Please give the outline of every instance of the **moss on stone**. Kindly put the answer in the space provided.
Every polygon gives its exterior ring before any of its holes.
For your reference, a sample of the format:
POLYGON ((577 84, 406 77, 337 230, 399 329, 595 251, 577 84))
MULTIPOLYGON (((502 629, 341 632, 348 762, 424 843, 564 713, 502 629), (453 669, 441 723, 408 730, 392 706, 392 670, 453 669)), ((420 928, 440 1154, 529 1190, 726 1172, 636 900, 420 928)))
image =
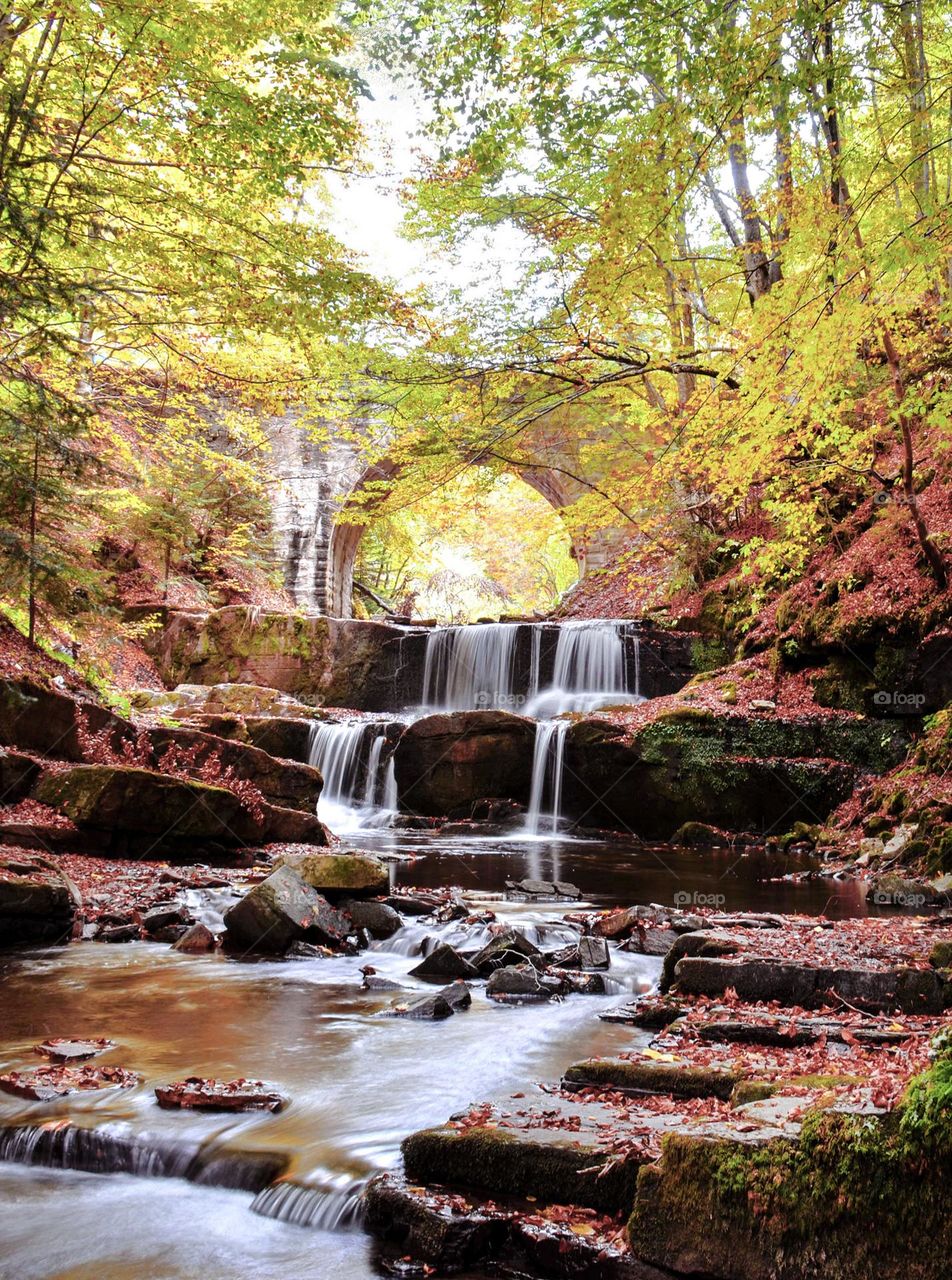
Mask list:
POLYGON ((674 1063, 620 1059, 591 1059, 571 1065, 565 1073, 566 1083, 595 1085, 691 1098, 712 1096, 727 1100, 738 1081, 738 1074, 730 1070, 716 1067, 698 1067, 674 1063))
POLYGON ((612 1163, 607 1154, 597 1152, 590 1146, 578 1146, 567 1140, 542 1141, 483 1125, 461 1130, 446 1127, 419 1132, 408 1137, 402 1145, 407 1177, 412 1181, 479 1188, 497 1195, 531 1195, 550 1202, 588 1206, 603 1212, 613 1212, 630 1207, 638 1174, 635 1162, 612 1163), (605 1164, 605 1173, 584 1172, 605 1164))

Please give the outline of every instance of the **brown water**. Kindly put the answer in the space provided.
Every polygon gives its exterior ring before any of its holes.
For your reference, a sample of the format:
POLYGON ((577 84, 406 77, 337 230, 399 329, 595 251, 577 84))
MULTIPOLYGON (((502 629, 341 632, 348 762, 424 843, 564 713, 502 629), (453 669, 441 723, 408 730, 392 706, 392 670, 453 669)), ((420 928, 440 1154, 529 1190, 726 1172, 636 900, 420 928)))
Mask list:
MULTIPOLYGON (((370 961, 381 974, 401 980, 436 939, 479 946, 479 937, 460 926, 411 923, 393 939, 358 957, 326 960, 241 962, 220 957, 187 957, 161 945, 83 945, 0 957, 0 1065, 4 1070, 37 1063, 31 1045, 48 1035, 110 1036, 121 1045, 107 1060, 137 1069, 144 1079, 139 1089, 42 1105, 0 1096, 0 1124, 70 1117, 124 1131, 290 1152, 293 1176, 326 1191, 327 1223, 340 1213, 366 1176, 397 1163, 401 1138, 474 1102, 524 1089, 528 1081, 556 1079, 573 1060, 630 1046, 636 1033, 598 1020, 596 1012, 655 982, 661 961, 613 951, 612 995, 517 1007, 493 1005, 476 986, 471 1010, 435 1024, 380 1017, 395 995, 361 991, 359 968, 370 961), (188 1074, 259 1077, 274 1083, 293 1099, 280 1115, 217 1116, 159 1111, 151 1092, 157 1084, 188 1074)), ((251 1194, 199 1187, 182 1181, 53 1171, 0 1163, 0 1278, 11 1280, 242 1280, 247 1277, 368 1278, 378 1274, 371 1244, 358 1230, 307 1229, 251 1213, 251 1194)), ((419 835, 363 832, 352 843, 418 855, 414 862, 394 865, 394 880, 417 885, 458 884, 548 947, 570 936, 559 921, 564 908, 495 900, 505 881, 529 876, 572 880, 595 905, 723 897, 725 907, 856 914, 865 910, 859 887, 829 880, 772 881, 790 865, 727 852, 702 854, 574 842, 437 840, 419 835)), ((221 910, 224 900, 205 899, 203 910, 221 910)))

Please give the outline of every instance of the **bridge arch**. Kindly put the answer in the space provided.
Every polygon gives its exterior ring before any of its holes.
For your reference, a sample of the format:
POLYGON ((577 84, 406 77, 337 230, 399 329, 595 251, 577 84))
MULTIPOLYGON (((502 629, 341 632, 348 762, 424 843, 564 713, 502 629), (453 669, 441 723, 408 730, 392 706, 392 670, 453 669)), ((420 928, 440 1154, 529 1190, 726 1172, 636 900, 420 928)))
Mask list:
MULTIPOLYGON (((369 484, 395 480, 400 470, 400 465, 385 459, 368 467, 345 497, 331 531, 327 559, 327 612, 333 616, 345 618, 351 616, 354 585, 354 569, 361 540, 368 527, 368 521, 350 522, 346 519, 348 506, 359 506, 365 511, 368 505, 356 497, 369 484)), ((556 512, 570 505, 579 494, 570 491, 563 479, 556 472, 541 466, 508 468, 548 502, 556 512)), ((586 571, 586 551, 573 540, 570 551, 578 566, 580 579, 586 571)), ((472 465, 479 466, 478 460, 474 459, 472 465)))

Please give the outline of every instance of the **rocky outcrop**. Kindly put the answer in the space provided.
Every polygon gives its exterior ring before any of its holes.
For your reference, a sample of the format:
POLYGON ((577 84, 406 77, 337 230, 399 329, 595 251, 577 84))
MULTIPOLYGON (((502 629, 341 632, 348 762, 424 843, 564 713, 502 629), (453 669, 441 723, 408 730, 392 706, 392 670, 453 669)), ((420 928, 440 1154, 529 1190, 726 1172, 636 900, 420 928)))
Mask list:
POLYGON ((410 725, 401 738, 394 753, 394 765, 401 807, 431 815, 449 814, 482 797, 505 796, 526 803, 529 793, 535 725, 529 719, 500 711, 467 711, 428 716, 410 725))
POLYGON ((0 948, 32 944, 45 945, 68 942, 76 927, 81 900, 78 890, 66 875, 42 858, 26 857, 0 860, 0 948))
POLYGON ((623 826, 648 839, 668 839, 683 824, 697 821, 728 830, 782 834, 799 822, 818 823, 851 793, 859 771, 880 772, 901 756, 908 738, 901 726, 884 733, 882 725, 853 715, 779 717, 769 707, 758 713, 718 715, 705 709, 688 707, 665 711, 631 733, 609 719, 592 717, 575 723, 567 733, 564 811, 583 815, 587 825, 623 826))
POLYGON ((44 687, 32 681, 0 680, 0 744, 17 747, 68 760, 79 761, 84 759, 80 733, 84 723, 92 733, 106 735, 113 748, 117 750, 132 731, 129 723, 105 709, 95 700, 44 687))
POLYGON ((104 846, 114 852, 141 850, 175 852, 197 846, 231 848, 286 841, 326 844, 327 832, 314 815, 264 804, 252 809, 237 794, 224 788, 132 767, 113 765, 81 765, 45 774, 33 792, 38 801, 63 813, 83 831, 101 833, 104 846))
POLYGON ((172 748, 190 762, 188 767, 198 772, 211 759, 215 759, 237 779, 251 782, 269 803, 281 807, 297 809, 314 814, 323 784, 319 771, 305 764, 279 758, 255 746, 231 741, 191 728, 154 727, 147 730, 146 735, 156 762, 160 768, 163 755, 172 748))
POLYGON ((21 753, 0 748, 0 805, 13 804, 29 793, 40 772, 39 767, 31 758, 21 753))
POLYGON ((162 626, 143 639, 162 676, 170 685, 248 683, 304 697, 318 704, 375 710, 394 705, 394 675, 399 665, 399 648, 403 630, 384 624, 289 613, 263 612, 240 606, 204 613, 171 610, 161 607, 144 611, 160 618, 162 626))

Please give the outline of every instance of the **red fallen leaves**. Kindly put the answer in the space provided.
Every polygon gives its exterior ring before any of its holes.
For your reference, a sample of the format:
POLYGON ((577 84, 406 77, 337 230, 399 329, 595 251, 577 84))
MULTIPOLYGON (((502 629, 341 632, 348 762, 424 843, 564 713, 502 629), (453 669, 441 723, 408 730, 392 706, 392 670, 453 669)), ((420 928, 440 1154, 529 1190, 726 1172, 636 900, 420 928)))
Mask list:
POLYGON ((79 828, 68 818, 54 809, 28 798, 20 800, 17 804, 0 808, 0 821, 4 826, 19 825, 42 828, 48 831, 69 835, 77 833, 79 828))
POLYGON ((102 1067, 57 1065, 10 1072, 0 1077, 0 1090, 13 1095, 37 1101, 47 1101, 76 1092, 113 1088, 128 1089, 138 1084, 140 1078, 137 1073, 119 1066, 108 1066, 102 1067))
POLYGON ((81 1060, 97 1056, 116 1046, 115 1042, 105 1038, 80 1039, 70 1038, 52 1038, 34 1046, 34 1052, 47 1057, 58 1064, 81 1060))
POLYGON ((262 1081, 243 1078, 226 1081, 196 1077, 189 1077, 166 1086, 156 1087, 155 1093, 159 1106, 165 1109, 188 1109, 233 1111, 260 1110, 279 1111, 287 1105, 288 1098, 262 1081))

